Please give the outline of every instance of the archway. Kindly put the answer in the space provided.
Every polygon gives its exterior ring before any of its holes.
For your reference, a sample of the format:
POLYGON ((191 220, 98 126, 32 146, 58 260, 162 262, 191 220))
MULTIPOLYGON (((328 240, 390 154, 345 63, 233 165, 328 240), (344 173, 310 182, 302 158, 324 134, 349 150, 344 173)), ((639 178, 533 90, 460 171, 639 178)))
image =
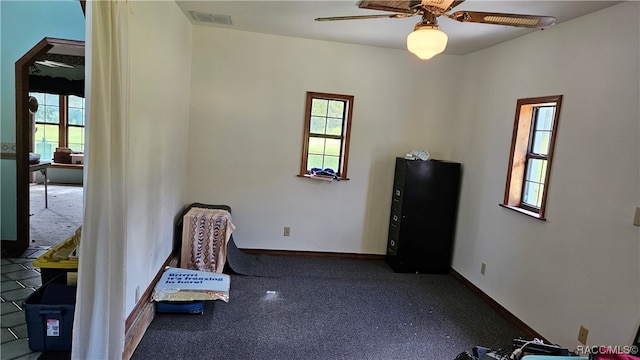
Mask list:
POLYGON ((17 200, 16 211, 17 241, 2 241, 3 249, 15 253, 21 253, 28 248, 30 239, 29 232, 29 208, 30 204, 29 193, 29 155, 31 132, 31 122, 29 116, 29 92, 30 88, 29 69, 37 61, 41 61, 56 57, 56 61, 62 62, 66 59, 80 58, 84 59, 84 51, 85 45, 84 41, 70 40, 51 38, 44 38, 15 63, 16 81, 16 91, 15 95, 16 105, 16 196, 17 200))

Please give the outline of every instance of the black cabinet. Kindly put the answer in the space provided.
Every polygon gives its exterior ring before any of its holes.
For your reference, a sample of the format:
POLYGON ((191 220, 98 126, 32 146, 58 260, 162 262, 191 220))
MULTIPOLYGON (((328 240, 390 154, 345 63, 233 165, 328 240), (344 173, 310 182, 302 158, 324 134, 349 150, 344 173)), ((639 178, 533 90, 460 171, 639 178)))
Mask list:
POLYGON ((450 269, 460 186, 461 164, 452 162, 433 160, 409 160, 397 157, 396 162, 387 250, 387 262, 395 272, 448 273, 450 269))

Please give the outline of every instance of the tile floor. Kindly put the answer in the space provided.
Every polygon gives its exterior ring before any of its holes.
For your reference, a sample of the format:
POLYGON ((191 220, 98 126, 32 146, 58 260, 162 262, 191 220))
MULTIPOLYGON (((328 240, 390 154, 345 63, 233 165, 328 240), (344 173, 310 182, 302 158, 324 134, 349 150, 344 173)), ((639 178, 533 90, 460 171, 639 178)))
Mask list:
POLYGON ((44 246, 30 248, 18 258, 1 258, 1 265, 0 310, 1 316, 1 341, 0 356, 1 360, 17 359, 22 360, 36 360, 42 354, 39 352, 33 352, 29 349, 25 316, 21 303, 30 296, 41 284, 41 275, 38 268, 34 268, 32 262, 51 248, 44 246))

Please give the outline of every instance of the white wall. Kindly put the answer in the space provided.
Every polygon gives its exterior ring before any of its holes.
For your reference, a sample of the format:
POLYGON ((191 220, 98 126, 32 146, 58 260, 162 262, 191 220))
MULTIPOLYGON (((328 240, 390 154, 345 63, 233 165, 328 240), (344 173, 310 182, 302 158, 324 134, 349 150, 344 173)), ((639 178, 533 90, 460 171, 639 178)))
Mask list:
POLYGON ((452 151, 452 114, 448 111, 456 106, 459 57, 442 55, 425 64, 404 50, 392 50, 253 33, 208 27, 194 26, 188 169, 188 198, 190 202, 231 205, 235 229, 234 240, 242 248, 277 249, 377 254, 385 254, 395 157, 417 149, 427 149, 437 158, 446 159, 452 151), (346 94, 355 96, 348 170, 350 180, 331 183, 297 177, 300 164, 306 91, 346 94), (284 226, 291 226, 291 237, 283 237, 284 226))
POLYGON ((465 166, 453 268, 534 329, 552 341, 575 349, 579 325, 589 328, 588 345, 629 345, 640 321, 640 228, 632 226, 634 209, 640 205, 640 70, 640 3, 631 1, 465 57, 465 69, 454 159, 463 162, 465 166), (497 206, 503 198, 516 100, 521 98, 564 94, 549 189, 546 223, 497 206), (486 276, 479 274, 482 262, 487 264, 486 276))
POLYGON ((129 28, 130 40, 130 109, 128 174, 132 174, 128 179, 128 214, 126 273, 126 314, 130 313, 135 305, 135 288, 140 286, 140 295, 145 290, 171 252, 173 245, 173 230, 175 218, 185 204, 187 179, 186 164, 189 106, 192 26, 174 2, 154 2, 134 1, 129 3, 131 10, 129 28))

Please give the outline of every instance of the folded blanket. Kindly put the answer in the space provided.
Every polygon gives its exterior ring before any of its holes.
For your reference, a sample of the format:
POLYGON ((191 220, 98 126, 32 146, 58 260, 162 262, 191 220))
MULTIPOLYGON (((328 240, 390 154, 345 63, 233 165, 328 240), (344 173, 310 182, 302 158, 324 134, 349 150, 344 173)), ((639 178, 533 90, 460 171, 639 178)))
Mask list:
POLYGON ((231 221, 231 215, 228 211, 219 209, 199 208, 193 207, 184 215, 183 222, 183 226, 181 256, 180 267, 182 268, 203 271, 222 273, 226 260, 227 243, 235 227, 231 221))

